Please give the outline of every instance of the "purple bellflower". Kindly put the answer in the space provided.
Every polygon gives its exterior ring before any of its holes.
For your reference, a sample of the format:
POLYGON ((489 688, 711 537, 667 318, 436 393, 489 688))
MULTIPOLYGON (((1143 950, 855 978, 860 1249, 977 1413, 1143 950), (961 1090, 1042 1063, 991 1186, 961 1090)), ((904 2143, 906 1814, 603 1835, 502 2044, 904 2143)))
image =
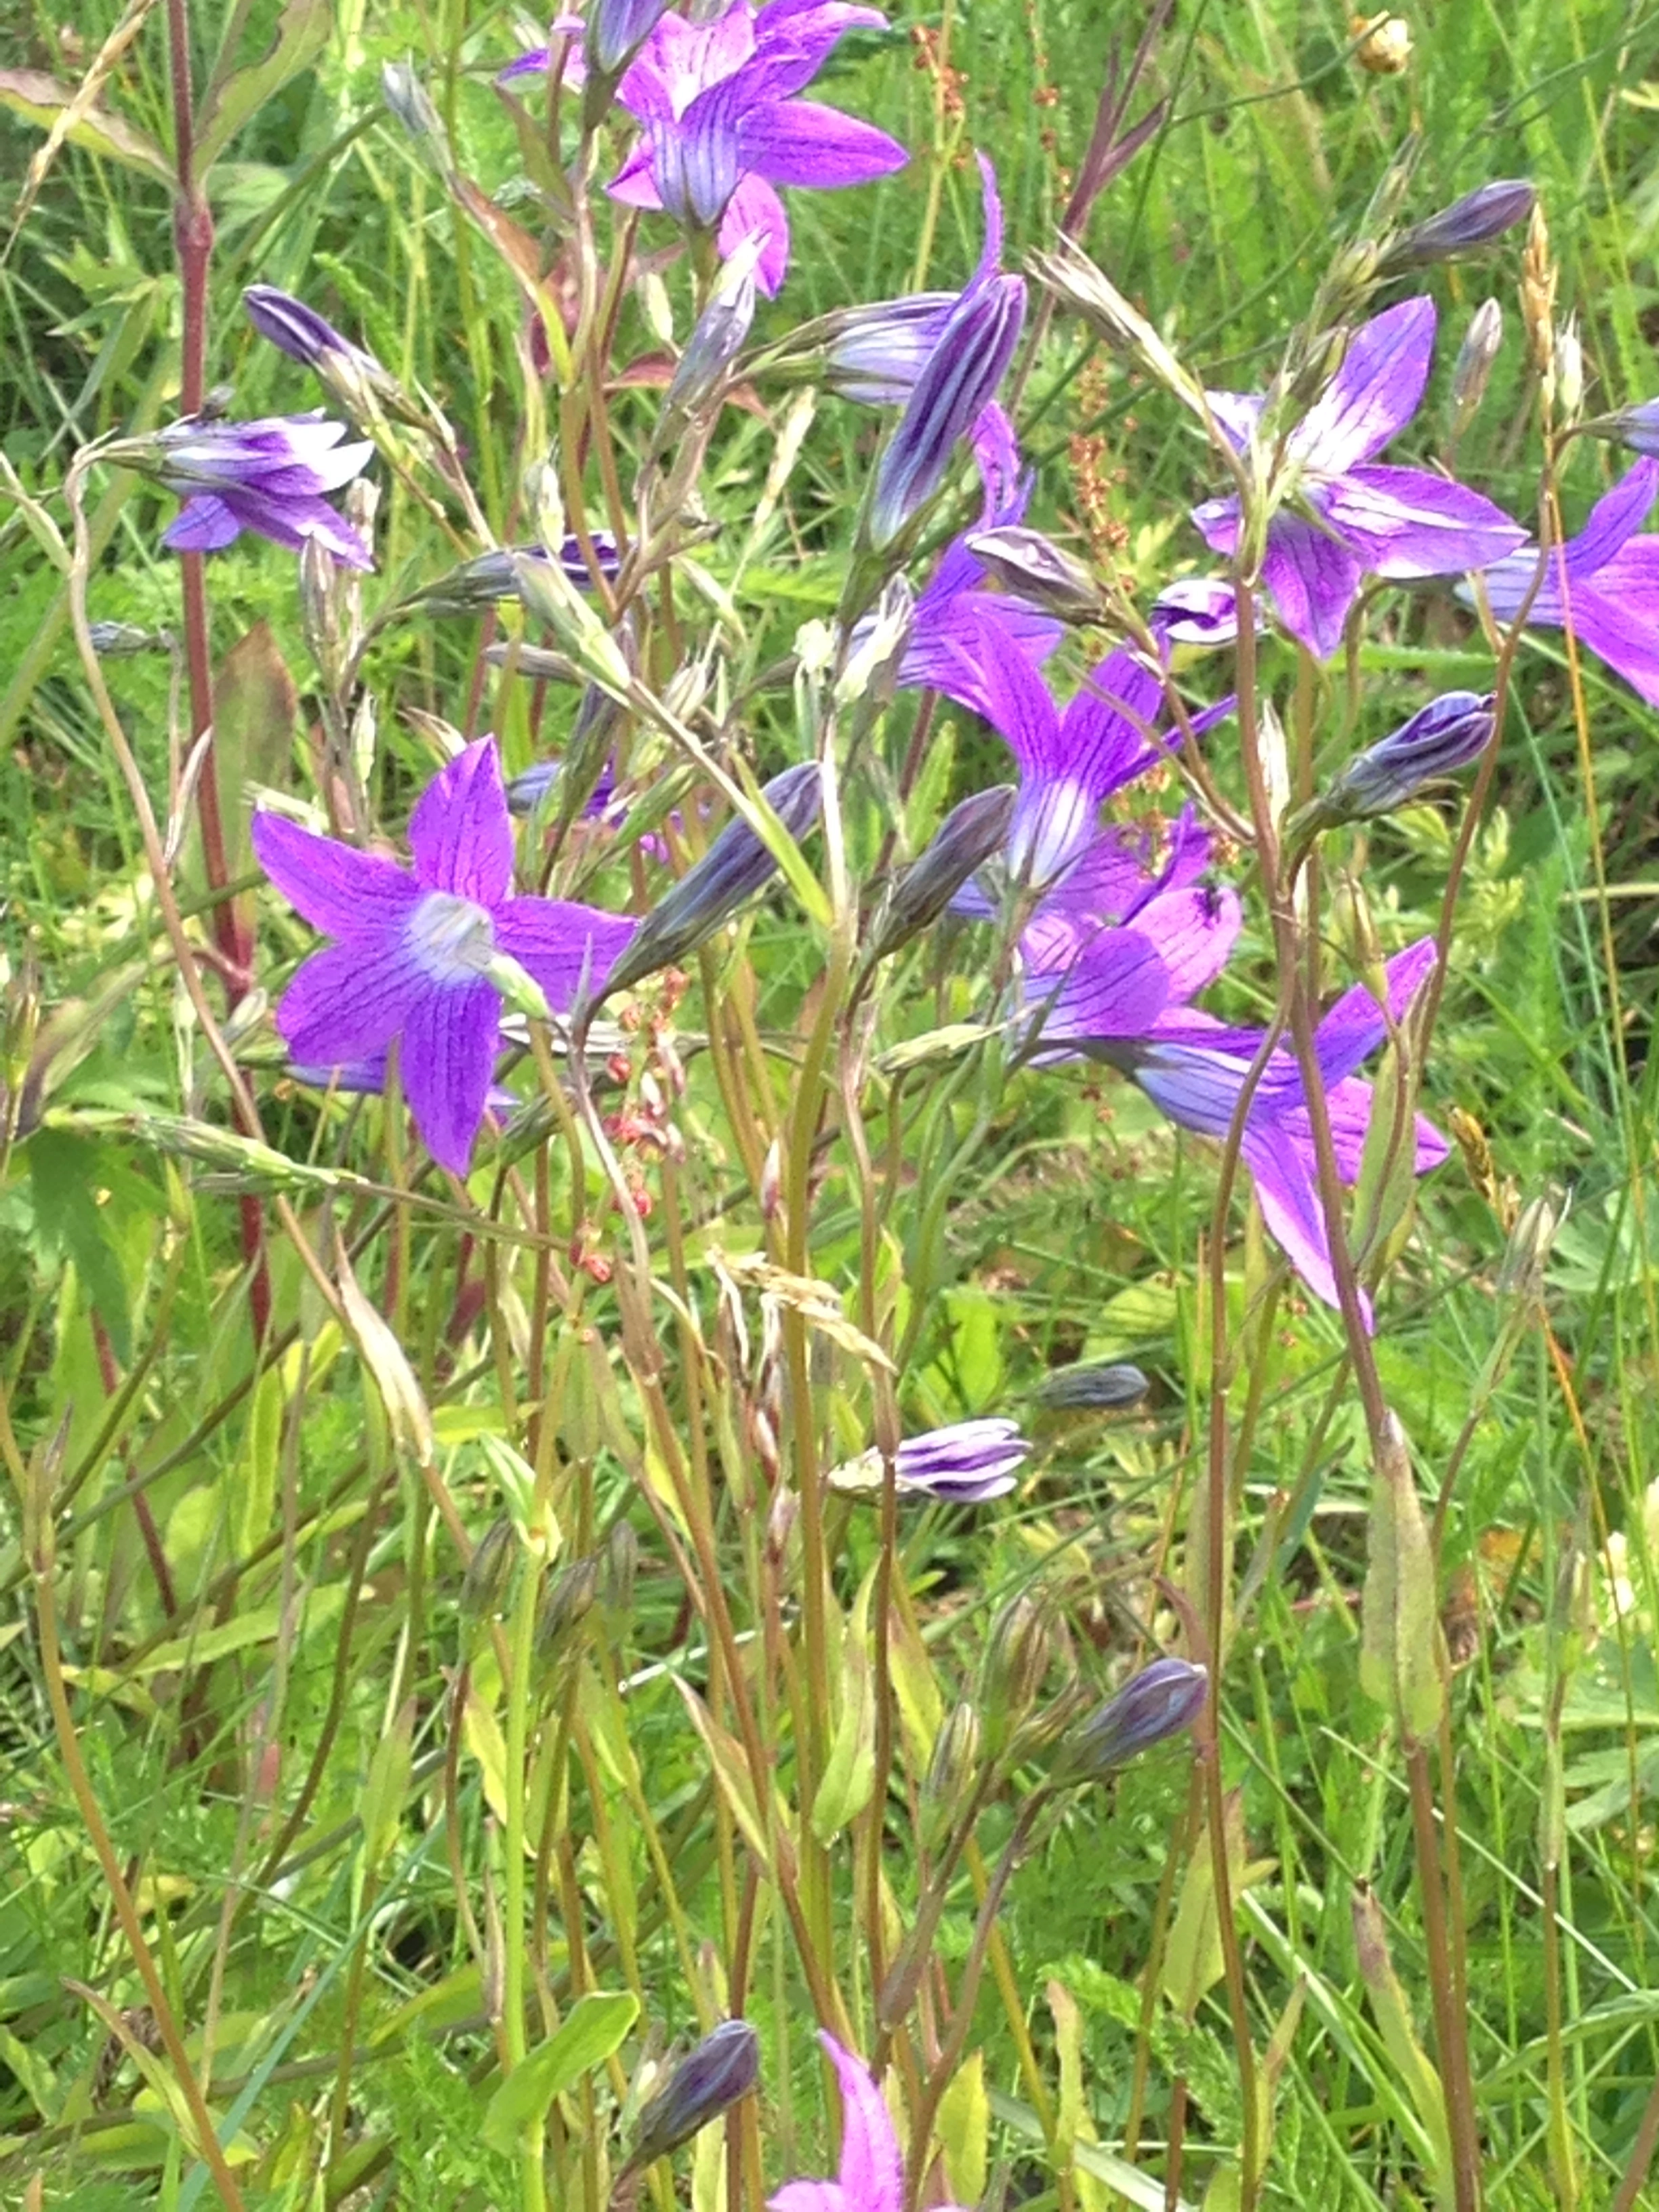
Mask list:
POLYGON ((584 981, 591 991, 605 975, 635 931, 634 921, 580 904, 512 894, 514 841, 495 742, 488 737, 470 745, 437 775, 415 808, 409 827, 413 870, 312 833, 274 812, 255 812, 251 832, 258 862, 303 918, 335 941, 303 962, 282 998, 276 1019, 295 1063, 360 1074, 398 1039, 400 1079, 420 1133, 434 1161, 464 1175, 487 1103, 499 1045, 502 993, 493 969, 500 955, 519 964, 556 1010, 568 1007, 584 981))
MULTIPOLYGON (((1340 644, 1345 620, 1368 573, 1395 582, 1482 569, 1515 552, 1525 533, 1484 496, 1426 471, 1376 464, 1374 459, 1416 414, 1428 377, 1436 325, 1433 301, 1419 296, 1386 310, 1358 329, 1334 378, 1285 440, 1285 500, 1267 523, 1261 579, 1285 629, 1319 659, 1328 658, 1340 644)), ((1223 392, 1208 395, 1218 428, 1242 453, 1254 435, 1264 404, 1261 398, 1223 392)), ((1212 550, 1232 556, 1240 542, 1240 502, 1228 496, 1195 508, 1193 519, 1212 550)))
MULTIPOLYGON (((895 1456, 895 1481, 898 1492, 952 1504, 978 1504, 1006 1495, 1016 1486, 1017 1472, 1032 1448, 1012 1419, 981 1417, 948 1425, 901 1441, 895 1456)), ((830 1471, 828 1481, 837 1490, 856 1493, 879 1492, 883 1482, 883 1464, 879 1450, 872 1448, 830 1471)))
POLYGON ((989 572, 970 543, 979 531, 1018 525, 1023 519, 1032 487, 1029 479, 993 490, 988 485, 980 525, 951 541, 917 599, 897 679, 902 688, 932 688, 977 713, 983 688, 976 668, 978 657, 993 649, 985 624, 994 626, 1001 647, 1021 653, 1032 666, 1040 666, 1054 651, 1064 633, 1064 623, 1017 594, 985 589, 989 572))
POLYGON ((1411 800, 1425 785, 1474 763, 1491 741, 1495 724, 1493 696, 1457 691, 1438 696, 1386 738, 1355 756, 1306 811, 1314 827, 1382 814, 1411 800))
MULTIPOLYGON (((1068 1035, 1075 1050, 1122 1068, 1171 1121, 1205 1136, 1223 1139, 1230 1130, 1247 1073, 1263 1041, 1262 1030, 1230 1028, 1198 1012, 1176 1012, 1157 1016, 1139 1039, 1086 1035, 1085 1010, 1068 1002, 1070 977, 1042 1036, 1068 1035)), ((1324 1217, 1317 1188, 1314 1141, 1299 1067, 1293 1054, 1281 1045, 1272 1055, 1247 1109, 1241 1146, 1267 1227, 1310 1291, 1328 1304, 1338 1303, 1324 1217)), ((1388 1034, 1384 1014, 1366 988, 1359 984, 1339 999, 1318 1025, 1316 1042, 1340 1177, 1350 1185, 1358 1178, 1370 1112, 1373 1086, 1354 1073, 1388 1034)), ((1435 963, 1434 942, 1425 939, 1388 963, 1389 1018, 1399 1021, 1435 963)), ((1431 1122, 1419 1115, 1415 1129, 1414 1170, 1425 1172, 1445 1158, 1448 1146, 1431 1122)), ((1368 1325, 1370 1309, 1361 1293, 1368 1325)))
MULTIPOLYGON (((676 13, 662 14, 619 82, 617 98, 642 126, 638 143, 608 190, 624 205, 665 210, 684 222, 717 230, 717 249, 724 258, 757 231, 766 234, 756 273, 760 289, 775 295, 783 280, 789 259, 789 226, 777 187, 836 188, 869 182, 903 167, 908 155, 895 140, 859 118, 799 97, 843 33, 856 27, 885 28, 881 11, 846 0, 772 0, 757 11, 744 0, 733 0, 721 15, 700 23, 676 13)), ((523 55, 501 75, 509 77, 547 68, 547 52, 523 55)))
POLYGON ((359 569, 373 568, 373 556, 356 531, 329 505, 323 495, 338 489, 358 475, 374 449, 368 442, 341 446, 346 428, 319 412, 228 423, 192 416, 171 425, 158 434, 156 471, 162 483, 184 501, 179 513, 163 535, 162 544, 176 551, 205 552, 226 547, 248 529, 296 552, 313 538, 343 564, 359 569))
POLYGON ((361 370, 385 374, 372 356, 343 336, 319 313, 299 300, 272 285, 255 284, 244 289, 243 307, 258 333, 289 356, 314 369, 335 357, 361 370))
MULTIPOLYGON (((896 2136, 880 2090, 860 2060, 823 2031, 819 2038, 836 2069, 842 2093, 843 2114, 841 2162, 836 2180, 801 2179, 786 2184, 768 2200, 770 2212, 903 2212, 904 2174, 896 2136)), ((939 2212, 961 2212, 961 2207, 939 2207, 939 2212)))
MULTIPOLYGON (((1571 628, 1577 641, 1614 669, 1650 704, 1659 705, 1659 535, 1636 535, 1659 492, 1659 460, 1643 459, 1594 507, 1583 530, 1549 557, 1541 582, 1526 617, 1529 628, 1571 628)), ((1529 545, 1482 574, 1480 586, 1498 623, 1513 622, 1530 591, 1538 565, 1537 547, 1529 545)))

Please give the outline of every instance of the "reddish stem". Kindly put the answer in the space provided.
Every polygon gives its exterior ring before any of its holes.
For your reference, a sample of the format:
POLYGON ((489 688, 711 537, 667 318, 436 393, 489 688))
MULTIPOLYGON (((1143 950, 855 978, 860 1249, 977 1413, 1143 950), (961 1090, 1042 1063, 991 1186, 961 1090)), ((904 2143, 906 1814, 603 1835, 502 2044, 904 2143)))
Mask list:
MULTIPOLYGON (((190 52, 188 0, 167 0, 169 63, 174 121, 175 204, 174 235, 183 303, 179 407, 185 416, 200 412, 205 395, 209 269, 215 236, 212 212, 196 172, 193 97, 190 52)), ((187 552, 179 555, 191 742, 210 728, 215 714, 208 605, 203 555, 187 552)), ((223 896, 212 907, 211 927, 231 1008, 245 995, 252 978, 252 930, 235 899, 223 896)), ((210 890, 222 893, 231 882, 215 751, 210 744, 198 787, 198 811, 205 877, 210 890)), ((255 1198, 240 1200, 240 1243, 250 1273, 249 1297, 256 1344, 266 1335, 270 1313, 270 1285, 265 1257, 262 1208, 255 1198)))

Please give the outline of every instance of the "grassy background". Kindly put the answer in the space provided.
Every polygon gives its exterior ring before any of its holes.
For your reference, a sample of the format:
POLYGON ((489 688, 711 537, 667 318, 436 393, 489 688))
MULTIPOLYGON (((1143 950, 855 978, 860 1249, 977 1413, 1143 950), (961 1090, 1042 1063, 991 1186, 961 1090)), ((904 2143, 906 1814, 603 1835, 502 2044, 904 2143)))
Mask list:
MULTIPOLYGON (((69 1416, 63 1464, 85 1476, 60 1540, 82 1745, 185 2016, 198 2022, 228 1867, 263 1876, 241 1903, 220 1998, 216 2100, 252 2154, 250 2203, 308 2206, 354 1972, 351 2140, 369 2148, 361 2201, 412 2207, 507 2203, 510 2166, 479 2142, 489 2043, 457 1918, 434 1770, 465 1635, 453 1563, 433 1546, 390 1461, 370 1394, 349 1355, 313 1381, 301 1420, 246 1390, 250 1353, 237 1307, 234 1217, 149 1150, 45 1133, 15 1153, 0 1195, 0 1369, 25 1450, 69 1416), (416 1770, 393 1849, 372 1879, 360 1849, 364 1784, 394 1686, 419 1699, 416 1770), (281 1699, 281 1802, 322 1746, 310 1814, 278 1865, 265 1868, 236 1753, 281 1699), (143 1477, 175 1593, 167 1619, 128 1515, 123 1486, 143 1477), (284 1561, 308 1591, 303 1631, 276 1636, 284 1561), (104 1435, 112 1377, 148 1364, 115 1435, 104 1435), (304 1541, 261 1554, 274 1517, 304 1541)), ((1428 1102, 1484 1127, 1498 1177, 1528 1196, 1559 1183, 1574 1196, 1551 1270, 1553 1337, 1530 1336, 1489 1405, 1476 1391, 1492 1340, 1502 1229, 1455 1153, 1388 1302, 1378 1357, 1431 1482, 1476 1408, 1449 1539, 1463 1642, 1456 1803, 1492 2203, 1609 2203, 1659 2058, 1650 1786, 1659 1775, 1659 1546, 1644 1494, 1658 1471, 1659 1320, 1655 1316, 1655 714, 1594 664, 1587 667, 1593 810, 1559 653, 1550 638, 1524 647, 1515 738, 1477 851, 1428 1102), (1569 2148, 1551 2164, 1539 1925, 1540 1823, 1558 1776, 1566 1804, 1560 1998, 1569 2148), (1618 1615, 1593 1560, 1609 1529, 1623 1529, 1638 1613, 1618 1615)), ((1148 79, 1168 119, 1095 212, 1087 243, 1210 380, 1249 386, 1407 133, 1425 146, 1409 204, 1421 214, 1494 174, 1536 180, 1580 318, 1595 404, 1650 397, 1659 217, 1659 10, 1576 0, 1414 10, 1404 74, 1356 65, 1343 10, 1249 0, 1182 4, 1164 30, 1148 79)), ((1190 1288, 1212 1186, 1206 1164, 1119 1086, 1024 1079, 999 1103, 902 1395, 911 1423, 1016 1408, 1046 1366, 1079 1353, 1133 1356, 1158 1378, 1144 1417, 1043 1433, 1019 1508, 912 1532, 908 1555, 941 1680, 969 1677, 992 1608, 1040 1574, 1067 1625, 1066 1665, 1103 1683, 1157 1601, 1152 1583, 1201 1454, 1202 1331, 1190 1288)), ((1269 1501, 1293 1492, 1297 1510, 1267 1565, 1229 1681, 1227 1762, 1268 1863, 1241 1917, 1263 2022, 1307 1991, 1281 2093, 1267 2201, 1290 2206, 1413 2201, 1421 2139, 1356 1972, 1350 1904, 1357 1883, 1388 1911, 1392 1954, 1421 2028, 1428 2015, 1399 1773, 1359 1696, 1353 1595, 1364 1568, 1364 1433, 1346 1399, 1324 1418, 1336 1335, 1293 1303, 1264 1370, 1267 1399, 1244 1507, 1241 1560, 1269 1501)), ((380 65, 412 54, 450 122, 463 167, 532 226, 514 132, 488 82, 516 46, 514 15, 453 0, 432 9, 342 5, 320 64, 271 101, 239 137, 217 176, 212 378, 234 384, 236 413, 311 404, 300 371, 258 345, 234 308, 255 278, 301 291, 451 410, 504 532, 524 451, 514 346, 520 330, 512 283, 377 105, 380 65)), ((78 2211, 203 2200, 152 2099, 65 1977, 135 2001, 41 1702, 20 1527, 0 1521, 0 2191, 78 2211)), ((966 5, 948 25, 954 81, 946 101, 907 38, 849 40, 822 81, 916 149, 906 174, 877 189, 793 196, 797 259, 763 321, 780 331, 847 301, 957 282, 980 246, 970 144, 994 154, 1013 242, 1044 243, 1085 140, 1104 69, 1133 43, 1139 11, 1081 1, 966 5)), ((135 889, 140 855, 61 620, 60 586, 0 509, 0 892, 12 975, 87 1009, 75 1102, 177 1108, 198 1077, 135 889)), ((1145 2038, 1137 1978, 1183 1798, 1170 1757, 1079 1799, 1042 1853, 1019 1874, 1002 1924, 1051 2069, 1056 1978, 1082 2008, 1085 2101, 1103 2142, 1121 2137, 1138 2042, 1152 2055, 1146 2146, 1167 2125, 1170 2081, 1191 2086, 1189 2195, 1239 2125, 1224 2011, 1215 1999, 1145 2038)), ((0 267, 0 443, 27 483, 49 486, 77 442, 167 416, 178 303, 165 190, 65 151, 0 267)), ((1145 586, 1198 563, 1183 509, 1204 489, 1175 411, 1057 325, 1032 375, 1024 422, 1042 462, 1037 512, 1145 586)), ((792 531, 753 587, 756 667, 785 651, 801 617, 833 604, 836 556, 875 435, 870 417, 834 402, 790 489, 792 531)), ((665 1679, 630 1700, 629 1726, 696 1936, 714 1928, 716 1820, 697 1744, 665 1679)), ((487 727, 472 624, 403 632, 376 658, 393 817, 428 757, 398 709, 487 727)), ((1391 611, 1360 656, 1360 728, 1489 665, 1442 597, 1391 611)), ((94 613, 155 628, 175 620, 176 573, 155 538, 168 509, 130 479, 106 479, 94 613)), ((1378 830, 1360 861, 1389 949, 1432 926, 1448 817, 1427 809, 1378 830)), ((1462 470, 1524 515, 1535 500, 1536 456, 1514 316, 1498 374, 1460 457, 1462 470)), ((820 2141, 803 2039, 770 1954, 753 2007, 768 2038, 768 2180, 820 2141)), ((212 565, 216 645, 267 622, 304 691, 289 565, 246 543, 212 565)), ((690 2027, 692 2008, 667 1900, 640 1858, 638 1960, 656 2028, 690 2027)), ((1488 289, 1511 301, 1516 250, 1437 276, 1443 359, 1413 456, 1438 450, 1444 380, 1462 323, 1488 289)), ((679 1588, 665 1559, 648 1556, 608 1668, 640 1668, 682 1649, 679 1588)), ((434 1392, 477 1534, 491 1477, 468 1416, 489 1395, 489 1365, 451 1363, 434 1392)), ((114 16, 77 18, 73 45, 44 6, 0 10, 0 51, 70 74, 114 16)), ((1016 2088, 1006 2031, 987 2011, 994 2147, 1017 2191, 1052 2190, 1007 2101, 1016 2088)), ((119 704, 153 775, 167 750, 166 655, 116 665, 119 704)), ((769 457, 744 420, 722 434, 710 502, 734 532, 769 457)), ((424 518, 394 490, 382 564, 407 584, 451 557, 424 518)), ((165 141, 166 86, 154 21, 122 69, 124 113, 165 141)), ((775 1008, 808 979, 796 927, 768 917, 748 948, 775 1008)), ((457 1833, 476 1908, 491 1844, 479 1766, 463 1763, 457 1833)), ((813 1243, 821 1275, 856 1272, 857 1218, 832 1174, 813 1243)), ((416 1240, 408 1328, 436 1328, 443 1241, 416 1240)), ((557 745, 562 702, 532 731, 521 698, 500 709, 509 754, 557 745)), ((1574 522, 1611 475, 1602 449, 1579 447, 1567 482, 1574 522)), ((0 175, 20 174, 39 137, 0 114, 0 175)), ((995 752, 967 732, 935 771, 971 780, 995 752)), ((763 757, 789 742, 787 696, 762 709, 753 741, 763 757)), ((590 1856, 580 1875, 601 1954, 610 1877, 590 1856)), ((1227 988, 1240 1011, 1262 1001, 1259 942, 1227 988)), ((874 1556, 872 1527, 848 1529, 844 1596, 874 1556)), ((291 1150, 314 1132, 296 1100, 271 1132, 291 1150)), ((947 1960, 965 1948, 967 1888, 946 1916, 947 1960)), ((572 1828, 590 1826, 592 1767, 573 1779, 572 1828)), ((688 1120, 712 1126, 714 1103, 695 1079, 688 1120)), ((618 407, 624 435, 648 425, 649 403, 618 407)))

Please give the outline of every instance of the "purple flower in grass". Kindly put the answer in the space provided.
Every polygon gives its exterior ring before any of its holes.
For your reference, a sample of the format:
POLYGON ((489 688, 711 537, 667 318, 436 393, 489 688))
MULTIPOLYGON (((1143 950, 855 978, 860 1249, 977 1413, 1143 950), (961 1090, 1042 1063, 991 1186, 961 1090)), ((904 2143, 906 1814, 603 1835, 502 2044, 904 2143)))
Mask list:
MULTIPOLYGON (((895 1482, 899 1493, 926 1497, 945 1504, 978 1504, 1008 1494, 1016 1486, 1017 1470, 1030 1453, 1031 1446, 1012 1419, 981 1417, 948 1425, 901 1441, 895 1457, 895 1482)), ((832 1470, 828 1479, 837 1490, 856 1493, 879 1492, 884 1480, 880 1451, 872 1448, 832 1470)))
MULTIPOLYGON (((835 2067, 840 2086, 843 2108, 841 2160, 836 2179, 796 2179, 783 2185, 768 2201, 771 2212, 903 2212, 904 2172, 896 2132, 879 2089, 861 2061, 823 2031, 819 2039, 835 2067)), ((961 2207, 938 2207, 938 2212, 961 2212, 961 2207)))
POLYGON ((772 0, 757 11, 744 0, 734 1, 712 21, 697 22, 676 13, 663 14, 621 79, 617 98, 642 125, 635 148, 608 190, 625 205, 665 210, 684 222, 716 231, 719 253, 727 257, 746 236, 765 233, 756 281, 769 295, 775 294, 787 271, 791 239, 778 187, 838 188, 871 181, 902 167, 908 155, 895 140, 857 118, 798 97, 847 30, 887 27, 879 10, 842 0, 772 0))
POLYGON ((979 525, 951 541, 917 599, 898 678, 901 688, 933 688, 977 714, 982 690, 976 658, 992 649, 985 623, 994 626, 1000 647, 1018 652, 1034 666, 1040 666, 1054 651, 1065 631, 1061 622, 1016 594, 985 588, 989 573, 971 544, 980 531, 1019 525, 1028 503, 1032 486, 1028 479, 994 491, 988 487, 979 525))
POLYGON ((940 488, 960 438, 972 433, 976 459, 989 485, 1016 463, 1012 428, 995 401, 995 392, 1010 363, 1023 329, 1026 301, 1025 283, 1019 276, 994 275, 969 286, 954 307, 916 380, 902 413, 878 465, 866 526, 870 544, 878 553, 894 544, 920 516, 940 488))
POLYGON ((163 544, 173 550, 203 552, 226 547, 248 529, 296 552, 313 538, 343 564, 362 570, 373 568, 373 556, 356 531, 329 505, 324 495, 340 489, 359 474, 374 450, 368 442, 341 446, 346 428, 318 412, 233 423, 196 416, 183 418, 158 434, 156 471, 161 483, 184 501, 180 511, 163 536, 163 544))
MULTIPOLYGON (((1484 496, 1426 471, 1376 464, 1374 459, 1416 414, 1428 378, 1437 314, 1431 300, 1419 296, 1386 310, 1356 331, 1335 376, 1285 440, 1285 500, 1268 522, 1261 579, 1285 630, 1320 659, 1337 651, 1346 617, 1368 573, 1396 582, 1481 569, 1514 552, 1525 533, 1484 496)), ((1242 453, 1255 432, 1264 403, 1259 397, 1217 392, 1209 397, 1218 427, 1242 453)), ((1231 556, 1237 550, 1241 515, 1237 496, 1200 505, 1192 518, 1212 550, 1231 556)))
MULTIPOLYGON (((1616 670, 1650 704, 1659 705, 1659 536, 1637 534, 1659 490, 1659 460, 1643 459, 1594 507, 1583 530, 1551 556, 1526 618, 1529 628, 1571 628, 1577 641, 1616 670)), ((1531 588, 1538 567, 1538 549, 1529 545, 1482 574, 1480 588, 1499 624, 1514 621, 1531 588)), ((1459 596, 1474 596, 1466 586, 1459 596)))
MULTIPOLYGON (((1230 1028, 1201 1013, 1173 1012, 1157 1017, 1139 1038, 1086 1034, 1060 994, 1061 1028, 1077 1051, 1121 1067, 1170 1120, 1203 1136, 1224 1139, 1230 1130, 1248 1071, 1264 1040, 1262 1030, 1230 1028)), ((1281 1044, 1270 1058, 1247 1108, 1241 1146, 1267 1227, 1309 1288, 1328 1304, 1337 1304, 1306 1097, 1296 1055, 1281 1044)), ((1386 1036, 1388 1020, 1363 984, 1340 997, 1318 1024, 1316 1044, 1340 1178, 1350 1185, 1358 1177, 1371 1109, 1372 1085, 1354 1073, 1386 1036)), ((1399 1021, 1435 963, 1435 945, 1425 939, 1388 963, 1388 1018, 1399 1021)), ((1449 1148, 1431 1123, 1419 1115, 1415 1121, 1413 1164, 1419 1174, 1438 1165, 1449 1148)), ((1370 1307, 1361 1293, 1368 1326, 1370 1307)))
POLYGON ((635 922, 579 904, 512 894, 513 836, 495 740, 488 738, 470 745, 433 779, 409 823, 413 870, 310 832, 276 813, 255 812, 251 834, 259 864, 305 920, 336 941, 304 961, 283 994, 276 1019, 294 1061, 309 1068, 361 1071, 398 1040, 399 1079, 424 1144, 441 1167, 465 1174, 489 1095, 503 1000, 497 963, 503 956, 525 971, 555 1009, 568 1008, 584 982, 591 989, 604 978, 635 931, 635 922))
MULTIPOLYGON (((1221 974, 1242 927, 1242 909, 1233 891, 1152 879, 1134 869, 1135 854, 1122 853, 1103 836, 1101 866, 1111 862, 1119 879, 1103 889, 1093 911, 1079 897, 1043 901, 1021 937, 1024 1006, 1035 1018, 1033 1063, 1048 1066, 1080 1054, 1125 1065, 1162 1024, 1183 1017, 1192 998, 1221 974), (1114 907, 1127 913, 1127 921, 1111 920, 1114 907)), ((1208 862, 1208 840, 1194 855, 1194 873, 1208 862)))
POLYGON ((1204 1707, 1208 1680, 1206 1668, 1174 1656, 1164 1656, 1152 1662, 1129 1679, 1115 1694, 1072 1731, 1060 1746, 1055 1765, 1055 1780, 1073 1784, 1103 1779, 1139 1753, 1192 1727, 1204 1707))
POLYGON ((337 359, 361 372, 384 374, 373 356, 345 337, 319 313, 299 300, 272 285, 257 284, 246 287, 242 295, 244 308, 258 333, 283 353, 316 370, 337 359))
POLYGON ((1425 785, 1473 763, 1490 743, 1494 726, 1494 696, 1459 691, 1440 695, 1388 737, 1355 756, 1306 811, 1304 820, 1314 828, 1388 812, 1414 797, 1425 785))

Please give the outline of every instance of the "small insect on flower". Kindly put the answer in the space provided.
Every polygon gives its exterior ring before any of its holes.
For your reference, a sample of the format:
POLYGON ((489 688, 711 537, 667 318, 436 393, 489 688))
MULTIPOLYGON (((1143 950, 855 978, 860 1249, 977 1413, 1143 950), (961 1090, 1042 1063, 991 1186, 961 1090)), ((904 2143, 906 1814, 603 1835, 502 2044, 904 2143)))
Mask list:
POLYGON ((198 416, 184 418, 156 434, 150 465, 161 483, 184 501, 179 513, 163 535, 162 543, 172 550, 201 552, 228 547, 246 528, 295 552, 315 539, 345 566, 371 569, 374 557, 357 533, 322 496, 341 488, 359 474, 374 451, 368 442, 341 446, 346 428, 318 412, 234 423, 198 416))
POLYGON ((487 1106, 500 1038, 504 990, 539 992, 549 1007, 568 1009, 581 987, 598 987, 635 932, 633 921, 572 902, 513 895, 513 833, 495 739, 487 737, 467 747, 432 781, 410 819, 412 870, 311 832, 275 812, 256 811, 251 827, 255 854, 268 875, 305 920, 335 941, 304 961, 281 1000, 276 1021, 294 1061, 319 1070, 373 1065, 397 1039, 400 1080, 423 1142, 440 1165, 464 1175, 487 1106))

